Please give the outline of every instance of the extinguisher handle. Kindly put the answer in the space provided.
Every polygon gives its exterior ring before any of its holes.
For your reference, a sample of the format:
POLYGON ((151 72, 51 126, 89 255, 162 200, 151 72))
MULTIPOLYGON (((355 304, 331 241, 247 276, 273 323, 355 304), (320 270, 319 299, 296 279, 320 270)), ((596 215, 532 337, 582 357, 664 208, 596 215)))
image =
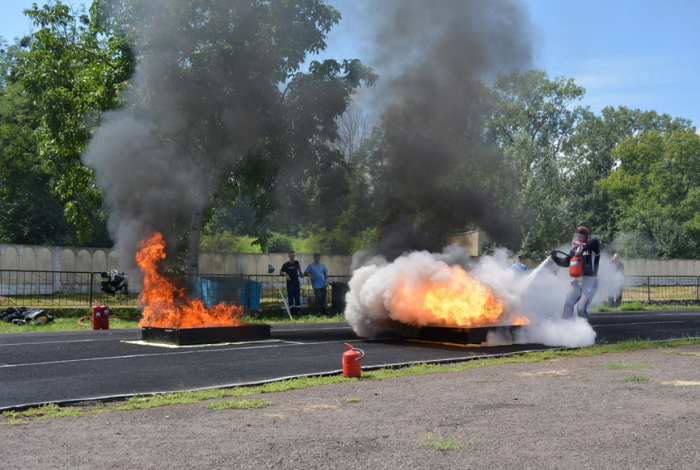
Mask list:
POLYGON ((365 355, 364 351, 358 348, 353 348, 351 349, 357 351, 361 354, 360 357, 356 358, 355 361, 357 361, 361 360, 364 356, 365 355))

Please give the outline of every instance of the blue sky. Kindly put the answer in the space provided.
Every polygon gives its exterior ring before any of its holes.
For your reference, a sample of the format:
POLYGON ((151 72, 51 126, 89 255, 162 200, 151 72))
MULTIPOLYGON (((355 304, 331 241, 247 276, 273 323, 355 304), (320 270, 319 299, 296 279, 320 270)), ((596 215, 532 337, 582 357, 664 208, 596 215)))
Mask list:
MULTIPOLYGON (((534 66, 547 72, 551 77, 560 76, 571 78, 588 90, 582 103, 597 112, 604 107, 621 105, 664 113, 693 120, 696 125, 700 124, 700 4, 697 0, 524 0, 536 29, 534 66)), ((347 7, 348 0, 327 0, 332 4, 336 4, 343 14, 343 23, 331 32, 329 39, 329 53, 337 58, 362 58, 362 44, 357 41, 357 31, 362 28, 360 17, 347 7)), ((0 0, 0 35, 7 40, 31 33, 30 21, 20 13, 34 2, 30 0, 0 0)), ((65 1, 78 6, 80 1, 65 1)))
POLYGON ((555 76, 571 77, 587 90, 585 101, 595 112, 608 105, 621 105, 667 113, 673 116, 692 119, 696 125, 700 124, 700 29, 697 24, 700 17, 700 2, 681 0, 652 1, 648 0, 528 0, 533 20, 540 32, 542 43, 536 66, 555 76))

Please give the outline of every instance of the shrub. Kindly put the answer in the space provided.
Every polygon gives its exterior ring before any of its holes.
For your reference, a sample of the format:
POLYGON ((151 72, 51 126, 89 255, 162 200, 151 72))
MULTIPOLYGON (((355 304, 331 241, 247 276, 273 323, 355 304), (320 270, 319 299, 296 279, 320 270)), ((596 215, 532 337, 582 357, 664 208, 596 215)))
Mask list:
POLYGON ((276 235, 270 242, 268 246, 268 252, 273 253, 287 253, 293 250, 293 246, 292 242, 290 238, 282 235, 276 235))

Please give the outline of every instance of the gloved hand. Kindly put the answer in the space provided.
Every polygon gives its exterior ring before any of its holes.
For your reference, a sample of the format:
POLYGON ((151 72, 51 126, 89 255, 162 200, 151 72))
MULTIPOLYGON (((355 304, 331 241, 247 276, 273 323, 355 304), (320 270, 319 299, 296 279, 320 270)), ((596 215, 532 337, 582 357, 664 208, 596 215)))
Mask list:
POLYGON ((556 250, 552 250, 550 253, 550 255, 552 258, 556 258, 557 256, 557 252, 556 250))

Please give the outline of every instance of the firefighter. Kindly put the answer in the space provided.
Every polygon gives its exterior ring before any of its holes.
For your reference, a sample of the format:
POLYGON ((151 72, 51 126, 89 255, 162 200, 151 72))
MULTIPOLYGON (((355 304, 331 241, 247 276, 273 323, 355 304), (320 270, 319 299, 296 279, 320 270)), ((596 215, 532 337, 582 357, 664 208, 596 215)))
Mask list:
POLYGON ((599 265, 601 249, 599 239, 589 237, 589 230, 582 226, 576 229, 572 242, 574 246, 568 255, 559 258, 555 249, 550 254, 553 261, 560 267, 570 267, 571 258, 580 258, 581 268, 580 274, 576 273, 574 269, 570 269, 570 273, 574 276, 578 275, 581 277, 572 277, 571 286, 567 294, 566 300, 563 311, 563 319, 569 319, 573 317, 574 306, 578 303, 578 316, 588 318, 588 308, 596 293, 598 285, 597 273, 599 265))

